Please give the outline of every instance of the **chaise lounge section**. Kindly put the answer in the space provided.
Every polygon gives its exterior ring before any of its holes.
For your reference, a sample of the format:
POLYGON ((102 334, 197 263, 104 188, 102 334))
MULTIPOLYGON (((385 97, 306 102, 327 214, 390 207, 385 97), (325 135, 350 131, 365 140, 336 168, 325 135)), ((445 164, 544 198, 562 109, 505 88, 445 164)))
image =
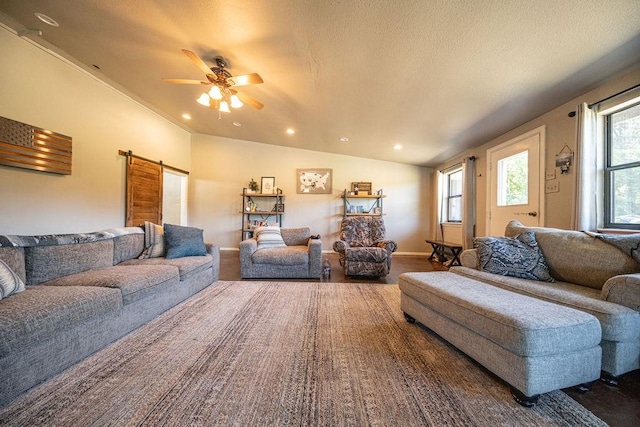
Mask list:
POLYGON ((167 259, 163 257, 138 259, 145 249, 145 233, 140 227, 127 227, 85 234, 37 236, 0 236, 0 260, 27 285, 25 290, 0 300, 0 406, 9 402, 23 392, 58 373, 159 315, 163 312, 217 281, 219 277, 219 245, 202 243, 205 252, 201 255, 167 259))

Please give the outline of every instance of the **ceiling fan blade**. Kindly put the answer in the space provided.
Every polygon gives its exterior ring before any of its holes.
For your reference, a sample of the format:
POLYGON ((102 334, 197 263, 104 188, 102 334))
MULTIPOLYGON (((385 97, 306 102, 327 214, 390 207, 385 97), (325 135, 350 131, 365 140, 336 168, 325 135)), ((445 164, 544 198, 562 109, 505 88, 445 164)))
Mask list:
POLYGON ((232 93, 237 95, 238 97, 243 103, 248 104, 257 109, 260 110, 265 106, 260 102, 254 98, 250 96, 234 90, 231 90, 232 93))
POLYGON ((209 85, 212 83, 198 80, 181 79, 171 78, 163 78, 162 80, 167 83, 176 84, 190 84, 209 85))
POLYGON ((226 79, 226 82, 233 86, 240 86, 263 83, 263 79, 256 73, 249 74, 236 76, 233 76, 226 79))
POLYGON ((198 68, 206 74, 209 79, 209 75, 210 75, 214 76, 214 80, 215 80, 215 75, 213 74, 211 69, 198 55, 191 51, 184 49, 182 49, 182 51, 198 68))

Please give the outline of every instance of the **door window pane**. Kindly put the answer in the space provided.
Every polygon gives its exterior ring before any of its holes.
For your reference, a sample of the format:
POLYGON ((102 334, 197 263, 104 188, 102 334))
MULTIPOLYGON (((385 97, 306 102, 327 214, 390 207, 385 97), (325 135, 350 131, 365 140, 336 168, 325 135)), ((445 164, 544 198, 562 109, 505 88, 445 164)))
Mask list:
POLYGON ((498 169, 498 206, 506 206, 528 204, 528 150, 499 160, 497 165, 498 169))

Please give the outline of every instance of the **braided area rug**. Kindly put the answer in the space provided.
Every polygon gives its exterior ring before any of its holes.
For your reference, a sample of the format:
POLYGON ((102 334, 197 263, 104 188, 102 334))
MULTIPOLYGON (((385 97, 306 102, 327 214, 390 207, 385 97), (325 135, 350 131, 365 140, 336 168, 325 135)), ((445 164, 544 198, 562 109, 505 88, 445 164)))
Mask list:
POLYGON ((400 307, 400 292, 397 285, 350 283, 220 281, 142 327, 25 394, 0 410, 0 425, 39 426, 197 426, 220 425, 255 426, 368 426, 487 426, 606 425, 599 419, 560 390, 543 395, 535 407, 527 410, 514 402, 507 385, 431 332, 404 320, 400 307))

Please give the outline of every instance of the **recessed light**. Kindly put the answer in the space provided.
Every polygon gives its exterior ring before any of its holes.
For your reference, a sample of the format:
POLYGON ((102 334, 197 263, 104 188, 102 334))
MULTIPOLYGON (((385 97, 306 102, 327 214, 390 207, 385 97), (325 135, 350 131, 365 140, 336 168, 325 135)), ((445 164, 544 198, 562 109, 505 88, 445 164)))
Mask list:
POLYGON ((192 118, 190 114, 186 113, 184 113, 183 115, 182 113, 182 117, 186 120, 191 120, 191 118, 192 118))
POLYGON ((239 127, 243 125, 242 124, 238 122, 233 122, 233 124, 232 122, 233 126, 239 127))
POLYGON ((349 140, 349 138, 345 137, 341 137, 338 139, 342 142, 348 142, 349 140))
POLYGON ((393 150, 401 150, 403 148, 401 144, 395 144, 393 148, 395 149, 393 150))
POLYGON ((50 17, 44 14, 40 13, 34 13, 34 14, 38 19, 47 24, 54 27, 59 27, 59 23, 57 21, 50 17))
POLYGON ((286 129, 286 133, 290 135, 291 135, 295 134, 295 130, 291 128, 287 128, 289 129, 286 129))

